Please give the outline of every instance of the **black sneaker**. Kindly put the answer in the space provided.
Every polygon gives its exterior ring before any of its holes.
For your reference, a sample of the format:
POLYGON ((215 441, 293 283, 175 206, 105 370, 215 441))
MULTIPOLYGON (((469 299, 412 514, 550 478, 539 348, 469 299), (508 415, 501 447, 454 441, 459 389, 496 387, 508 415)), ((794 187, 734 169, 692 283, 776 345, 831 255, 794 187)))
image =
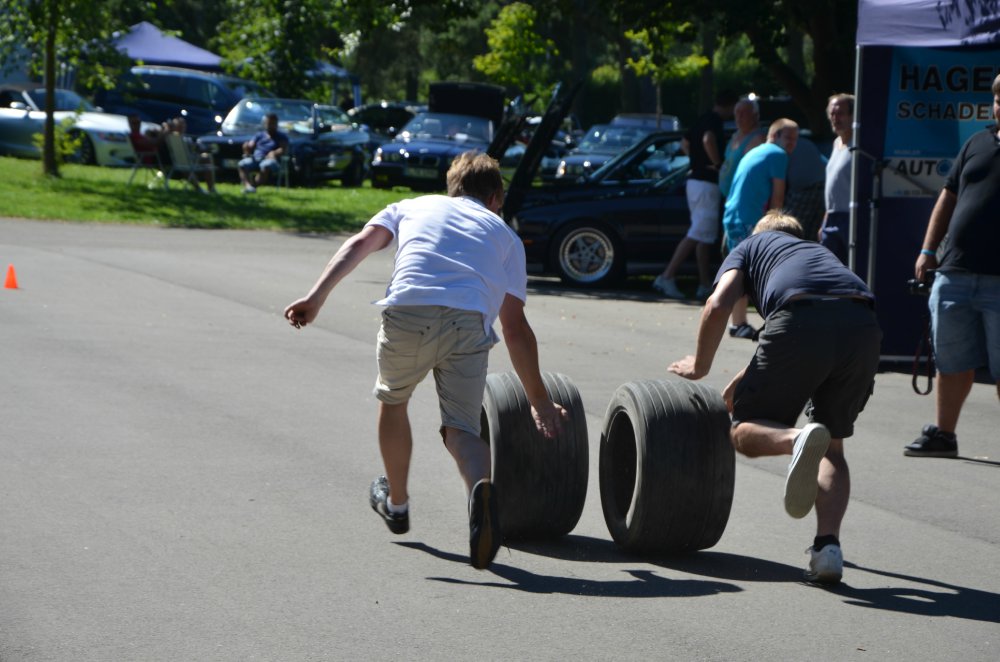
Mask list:
POLYGON ((729 325, 728 332, 731 337, 748 339, 757 342, 759 331, 747 323, 736 325, 729 325))
POLYGON ((501 544, 501 533, 497 507, 496 489, 488 479, 483 479, 476 483, 470 496, 470 564, 476 569, 487 569, 493 560, 501 544))
POLYGON ((387 505, 389 490, 388 482, 386 476, 379 476, 372 483, 370 487, 370 504, 372 508, 385 522, 390 531, 395 534, 405 534, 409 529, 409 520, 408 511, 400 514, 390 512, 387 505))
POLYGON ((955 434, 941 431, 937 426, 928 424, 924 426, 920 437, 904 447, 904 456, 954 458, 958 456, 957 447, 957 439, 955 434))

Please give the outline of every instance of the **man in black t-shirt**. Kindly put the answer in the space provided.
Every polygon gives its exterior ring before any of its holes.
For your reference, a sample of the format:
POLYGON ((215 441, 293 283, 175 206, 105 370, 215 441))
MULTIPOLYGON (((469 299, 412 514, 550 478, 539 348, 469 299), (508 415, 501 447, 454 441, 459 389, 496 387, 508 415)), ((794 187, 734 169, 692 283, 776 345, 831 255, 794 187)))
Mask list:
POLYGON ((880 356, 881 331, 873 310, 874 297, 865 284, 825 247, 802 238, 802 228, 794 217, 772 210, 755 227, 754 234, 738 244, 725 259, 716 278, 715 289, 703 308, 695 354, 670 364, 669 371, 688 379, 699 379, 708 374, 734 306, 746 293, 766 320, 753 360, 728 385, 722 395, 732 415, 731 441, 737 451, 749 457, 792 455, 785 482, 784 507, 792 517, 803 518, 816 506, 817 528, 805 579, 821 583, 838 583, 842 577, 843 558, 838 537, 850 494, 850 479, 842 441, 853 434, 854 422, 870 396, 880 356), (801 428, 794 427, 804 407, 811 422, 801 428))
POLYGON ((936 403, 936 425, 926 425, 917 439, 905 447, 904 455, 924 457, 957 457, 957 438, 955 432, 962 407, 974 383, 976 369, 987 365, 1000 395, 1000 259, 996 256, 1000 241, 1000 78, 999 74, 992 83, 994 118, 997 124, 973 135, 963 146, 931 214, 923 245, 915 265, 915 277, 923 283, 930 269, 937 269, 929 301, 932 323, 934 353, 938 376, 936 403))
POLYGON ((653 287, 667 298, 684 299, 685 295, 676 285, 675 278, 677 271, 694 249, 699 275, 699 284, 695 297, 703 300, 711 291, 711 279, 710 264, 711 250, 719 235, 721 204, 721 194, 719 188, 719 170, 723 162, 725 151, 724 120, 732 119, 737 96, 728 90, 718 94, 712 110, 702 115, 683 137, 682 148, 689 156, 691 170, 686 185, 686 194, 691 217, 691 227, 676 248, 667 267, 654 281, 653 287))

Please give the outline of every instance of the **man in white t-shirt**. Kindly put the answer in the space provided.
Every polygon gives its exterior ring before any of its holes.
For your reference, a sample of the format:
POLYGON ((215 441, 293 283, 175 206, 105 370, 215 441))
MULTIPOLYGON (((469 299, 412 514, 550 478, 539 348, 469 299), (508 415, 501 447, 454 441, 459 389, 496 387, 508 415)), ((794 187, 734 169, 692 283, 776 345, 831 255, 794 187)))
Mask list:
POLYGON ((296 329, 313 322, 331 290, 367 256, 398 239, 394 270, 385 297, 376 303, 385 307, 378 336, 378 376, 373 394, 379 399, 378 436, 386 474, 373 481, 369 502, 394 534, 409 531, 407 480, 413 441, 406 406, 416 386, 433 370, 439 398, 444 444, 455 460, 469 492, 470 522, 470 564, 482 570, 490 565, 501 543, 496 491, 491 482, 490 446, 478 436, 489 351, 497 341, 492 324, 499 317, 511 361, 529 400, 537 429, 547 438, 557 435, 568 413, 549 398, 540 373, 536 339, 524 313, 527 281, 523 243, 497 214, 503 201, 503 184, 497 161, 482 153, 466 152, 455 159, 447 175, 448 195, 429 195, 388 205, 341 246, 307 296, 288 305, 284 315, 296 329))

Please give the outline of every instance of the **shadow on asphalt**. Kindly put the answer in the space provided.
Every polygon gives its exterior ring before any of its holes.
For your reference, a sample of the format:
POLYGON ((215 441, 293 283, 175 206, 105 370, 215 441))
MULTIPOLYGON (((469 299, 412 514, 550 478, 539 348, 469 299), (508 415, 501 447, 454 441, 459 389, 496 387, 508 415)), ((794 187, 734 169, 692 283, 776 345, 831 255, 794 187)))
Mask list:
POLYGON ((845 561, 845 567, 911 583, 924 585, 929 588, 892 587, 865 589, 854 588, 844 583, 829 590, 846 598, 845 603, 854 605, 921 616, 948 617, 993 623, 1000 623, 1000 595, 975 589, 952 585, 931 579, 916 577, 861 566, 845 561))
MULTIPOLYGON (((451 577, 427 577, 431 580, 448 583, 499 587, 540 594, 563 594, 596 597, 694 597, 743 591, 741 587, 729 582, 802 582, 802 569, 785 564, 733 554, 705 551, 674 558, 655 560, 631 555, 621 550, 611 541, 571 535, 552 541, 515 542, 509 545, 511 549, 563 560, 595 563, 623 563, 639 561, 675 571, 715 579, 672 579, 659 576, 654 571, 635 569, 622 571, 632 578, 615 581, 600 581, 581 578, 542 575, 503 564, 506 549, 500 550, 489 572, 509 583, 467 581, 451 577)), ((1000 595, 993 593, 861 566, 846 561, 844 567, 929 587, 925 588, 903 587, 855 588, 846 583, 828 587, 817 587, 844 598, 846 604, 922 616, 949 617, 1000 624, 1000 595)), ((420 542, 400 542, 395 544, 429 554, 440 559, 466 565, 468 556, 443 551, 420 542)))
MULTIPOLYGON (((589 580, 584 578, 543 575, 503 564, 505 550, 501 549, 488 572, 506 582, 484 581, 478 582, 449 577, 428 577, 429 580, 447 583, 503 588, 538 594, 560 594, 595 597, 651 598, 662 597, 695 597, 737 592, 743 590, 733 584, 704 580, 672 579, 661 577, 653 571, 641 569, 622 570, 631 578, 611 581, 589 580)), ((418 542, 401 542, 396 544, 429 554, 437 558, 466 565, 469 561, 467 556, 443 551, 418 542)))

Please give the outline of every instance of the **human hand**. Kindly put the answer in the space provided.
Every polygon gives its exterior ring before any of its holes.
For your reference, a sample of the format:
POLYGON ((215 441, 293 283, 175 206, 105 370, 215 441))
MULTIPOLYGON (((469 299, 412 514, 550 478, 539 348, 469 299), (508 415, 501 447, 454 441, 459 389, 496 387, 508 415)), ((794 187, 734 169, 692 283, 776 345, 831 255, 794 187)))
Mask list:
POLYGON ((532 406, 532 415, 537 429, 545 438, 550 439, 557 437, 561 432, 565 424, 569 419, 569 414, 562 406, 551 401, 539 407, 532 406))
POLYGON ((668 367, 668 371, 690 380, 696 380, 708 374, 696 368, 696 356, 689 355, 681 359, 672 363, 668 367))
POLYGON ((930 256, 923 253, 920 253, 915 264, 915 278, 921 283, 925 282, 928 270, 937 269, 938 263, 936 255, 930 256))
POLYGON ((289 324, 297 329, 299 329, 313 322, 318 314, 319 310, 319 306, 310 301, 307 297, 298 300, 287 306, 284 312, 284 317, 288 320, 289 324))

